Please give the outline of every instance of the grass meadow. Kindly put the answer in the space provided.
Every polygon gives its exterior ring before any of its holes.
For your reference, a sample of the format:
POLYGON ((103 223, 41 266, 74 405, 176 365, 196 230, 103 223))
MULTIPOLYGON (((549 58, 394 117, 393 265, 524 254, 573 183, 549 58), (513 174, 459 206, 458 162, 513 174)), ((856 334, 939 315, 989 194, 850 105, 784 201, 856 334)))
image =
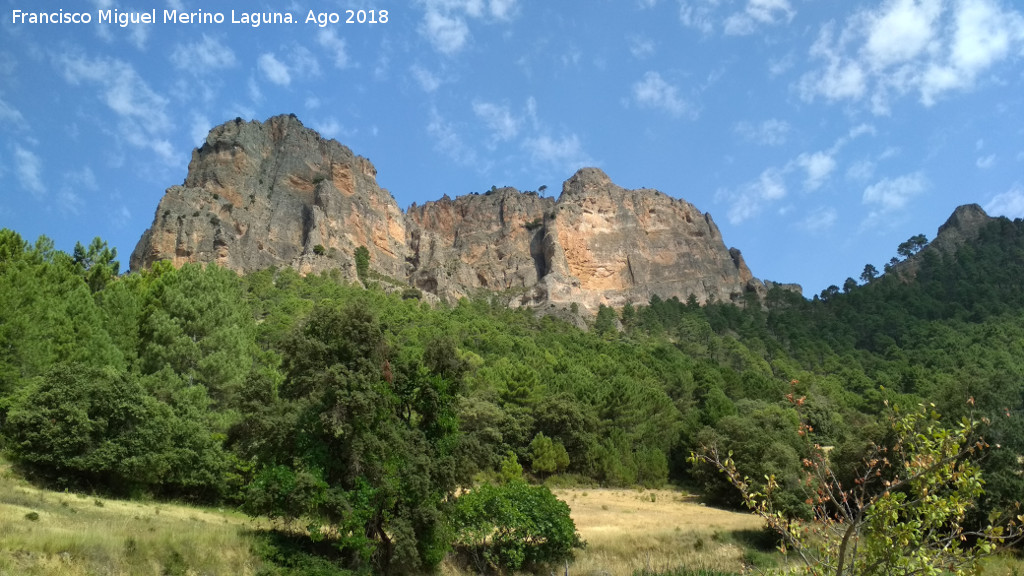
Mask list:
MULTIPOLYGON (((224 575, 257 576, 265 566, 255 550, 259 548, 257 534, 267 526, 232 510, 194 508, 178 504, 113 500, 85 494, 54 492, 33 487, 15 475, 7 465, 0 465, 0 576, 201 576, 224 575)), ((739 574, 745 566, 772 567, 782 562, 763 531, 761 521, 749 514, 702 506, 696 498, 677 490, 555 489, 556 495, 570 505, 574 520, 587 545, 568 568, 572 576, 624 576, 677 573, 680 568, 739 574)), ((1002 556, 987 563, 985 576, 1019 576, 1024 573, 1024 562, 1002 556)), ((446 561, 438 571, 445 576, 467 576, 471 574, 446 561)))

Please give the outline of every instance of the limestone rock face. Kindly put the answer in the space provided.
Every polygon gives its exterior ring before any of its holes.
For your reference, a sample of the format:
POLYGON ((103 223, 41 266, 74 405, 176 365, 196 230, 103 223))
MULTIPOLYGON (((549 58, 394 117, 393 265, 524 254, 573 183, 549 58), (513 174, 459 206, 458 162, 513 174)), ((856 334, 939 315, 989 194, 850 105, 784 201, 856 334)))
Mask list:
POLYGON ((539 299, 561 304, 575 302, 592 309, 602 304, 619 308, 627 302, 645 303, 654 295, 685 300, 692 294, 699 300, 737 301, 746 291, 766 292, 763 284, 754 278, 737 249, 726 249, 717 227, 709 214, 703 214, 691 204, 650 189, 627 190, 614 184, 606 174, 595 168, 584 168, 565 182, 553 215, 544 222, 544 243, 547 274, 543 279, 539 299))
POLYGON ((151 227, 144 234, 131 257, 132 270, 149 267, 154 261, 169 260, 175 265, 191 262, 213 262, 243 274, 271 266, 289 266, 304 274, 339 268, 345 278, 355 281, 354 252, 360 245, 369 248, 371 269, 387 283, 415 286, 428 294, 452 300, 486 291, 512 306, 532 306, 550 311, 576 303, 584 309, 647 302, 653 297, 739 302, 746 293, 766 294, 765 285, 751 274, 738 249, 727 249, 713 220, 689 203, 651 189, 625 190, 596 168, 582 169, 564 183, 559 200, 507 188, 413 205, 404 215, 391 194, 377 185, 375 168, 367 159, 303 126, 294 116, 277 116, 262 123, 236 120, 214 128, 201 148, 195 149, 184 184, 167 189, 151 227))
POLYGON ((369 247, 372 270, 397 279, 405 279, 406 233, 404 215, 391 194, 377 186, 375 166, 335 141, 322 139, 318 133, 304 127, 294 116, 276 116, 263 123, 235 120, 212 129, 203 146, 195 150, 183 185, 169 188, 159 204, 153 226, 145 232, 129 261, 133 270, 148 267, 155 261, 169 259, 177 266, 189 262, 213 262, 243 274, 272 266, 292 266, 303 274, 337 268, 354 281, 354 251, 360 244, 369 247))
POLYGON ((542 250, 545 218, 554 212, 554 199, 541 197, 534 193, 522 193, 512 188, 503 188, 482 195, 470 194, 452 200, 446 196, 440 200, 409 208, 407 215, 408 242, 412 269, 409 280, 413 286, 451 300, 485 290, 506 293, 513 296, 524 294, 533 288, 546 273, 545 261, 542 250))

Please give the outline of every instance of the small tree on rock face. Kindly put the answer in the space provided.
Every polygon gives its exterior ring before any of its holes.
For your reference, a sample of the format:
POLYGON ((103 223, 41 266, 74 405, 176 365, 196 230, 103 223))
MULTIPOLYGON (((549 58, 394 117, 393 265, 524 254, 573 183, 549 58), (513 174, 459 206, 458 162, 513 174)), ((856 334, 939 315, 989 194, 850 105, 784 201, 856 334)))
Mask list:
MULTIPOLYGON (((898 576, 977 573, 979 560, 1010 539, 1020 538, 1023 518, 1016 509, 1011 520, 990 518, 991 524, 978 532, 969 532, 963 524, 983 491, 980 467, 970 459, 988 446, 975 435, 977 423, 965 419, 952 430, 940 427, 938 414, 923 405, 918 411, 904 414, 893 408, 890 423, 892 446, 873 446, 850 486, 842 484, 824 448, 815 444, 803 462, 805 472, 803 486, 807 503, 814 509, 815 521, 804 523, 789 522, 775 507, 773 495, 780 487, 774 476, 767 476, 765 490, 753 489, 750 479, 741 475, 729 454, 723 456, 715 446, 703 446, 700 452, 691 454, 691 463, 708 463, 719 469, 742 494, 746 506, 766 520, 767 524, 782 536, 781 550, 797 555, 797 565, 786 572, 822 576, 829 575, 844 576, 877 575, 898 576)), ((800 426, 800 435, 806 439, 813 430, 805 423, 800 426)), ((795 399, 791 393, 788 397, 793 404, 802 405, 803 398, 795 399)))
POLYGON ((370 258, 370 254, 367 247, 361 245, 356 249, 354 254, 356 270, 359 280, 365 284, 368 277, 370 258))

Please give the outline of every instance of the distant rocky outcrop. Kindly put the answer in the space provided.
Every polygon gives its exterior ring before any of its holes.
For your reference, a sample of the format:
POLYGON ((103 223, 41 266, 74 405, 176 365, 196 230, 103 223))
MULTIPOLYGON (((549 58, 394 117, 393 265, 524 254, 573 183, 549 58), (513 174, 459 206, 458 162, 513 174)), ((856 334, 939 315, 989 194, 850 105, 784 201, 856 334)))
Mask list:
POLYGON ((961 246, 967 243, 975 241, 979 236, 981 229, 995 219, 987 214, 979 204, 967 204, 957 207, 945 223, 940 226, 934 239, 918 252, 895 266, 893 272, 903 281, 908 282, 914 279, 922 262, 929 254, 945 257, 953 257, 961 246))
MULTIPOLYGON (((367 246, 374 277, 398 285, 408 284, 448 301, 482 292, 495 293, 511 306, 563 307, 575 303, 588 309, 649 301, 653 297, 725 301, 740 301, 746 293, 766 294, 766 286, 751 274, 738 249, 727 249, 713 220, 689 203, 650 189, 628 190, 614 184, 608 176, 596 168, 583 168, 565 182, 558 200, 507 188, 414 205, 404 214, 391 194, 377 185, 374 165, 335 141, 323 139, 292 116, 276 116, 263 123, 235 120, 212 129, 204 145, 194 151, 184 184, 167 189, 151 226, 143 235, 131 257, 131 269, 138 270, 166 258, 178 266, 186 262, 213 262, 243 274, 271 266, 289 266, 304 274, 339 268, 345 277, 355 282, 354 252, 360 246, 367 246)), ((780 285, 798 292, 798 285, 780 285)))

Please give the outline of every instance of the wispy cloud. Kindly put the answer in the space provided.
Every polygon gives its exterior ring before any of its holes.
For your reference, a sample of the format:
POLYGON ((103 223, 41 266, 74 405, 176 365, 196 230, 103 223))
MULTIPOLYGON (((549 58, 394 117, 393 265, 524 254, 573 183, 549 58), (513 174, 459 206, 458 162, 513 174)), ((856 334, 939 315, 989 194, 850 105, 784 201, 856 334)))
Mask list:
POLYGON ((838 213, 836 209, 829 207, 817 209, 807 215, 800 224, 801 227, 810 232, 817 233, 831 228, 838 221, 838 213))
POLYGON ((783 172, 775 168, 770 168, 763 171, 757 179, 747 183, 734 190, 720 189, 716 194, 716 200, 728 204, 727 217, 731 224, 739 224, 759 214, 768 204, 783 199, 787 194, 787 190, 783 172))
POLYGON ((652 56, 655 52, 655 44, 653 40, 647 36, 637 35, 628 37, 629 50, 633 57, 639 59, 643 59, 652 56))
POLYGON ((14 157, 15 169, 18 179, 22 186, 38 199, 43 197, 46 193, 46 187, 43 182, 42 177, 42 164, 39 156, 29 150, 17 145, 14 150, 14 157))
POLYGON ((1020 218, 1024 218, 1024 185, 1017 183, 1009 191, 997 195, 984 206, 985 211, 993 216, 1004 216, 1011 219, 1020 218))
POLYGON ((117 136, 124 142, 134 147, 148 149, 154 152, 166 163, 171 165, 178 164, 179 158, 166 136, 172 126, 167 110, 168 100, 152 89, 141 77, 131 65, 121 60, 108 58, 92 58, 62 54, 57 59, 57 65, 67 82, 76 85, 85 83, 98 86, 102 100, 118 116, 117 136))
POLYGON ((317 35, 317 42, 327 53, 336 68, 343 69, 347 67, 349 63, 349 57, 347 52, 345 40, 339 37, 336 30, 326 28, 319 31, 317 35))
POLYGON ((741 10, 736 11, 732 9, 732 3, 719 0, 680 0, 679 18, 683 25, 700 31, 705 34, 710 34, 720 27, 722 32, 728 35, 750 35, 765 26, 772 26, 790 22, 796 13, 789 0, 747 0, 741 10))
POLYGON ((12 127, 19 129, 23 129, 28 126, 21 112, 2 99, 0 97, 0 122, 12 127))
POLYGON ((745 140, 761 145, 772 146, 778 146, 786 143, 788 135, 791 129, 790 125, 787 121, 772 118, 755 124, 745 121, 738 122, 734 126, 734 131, 745 140))
POLYGON ((912 198, 924 192, 928 186, 925 176, 920 171, 892 179, 886 178, 866 188, 862 199, 865 205, 875 206, 875 214, 886 213, 902 209, 909 203, 912 198))
POLYGON ((418 65, 413 65, 410 69, 411 74, 424 92, 431 93, 437 90, 442 85, 442 80, 436 75, 430 71, 418 65))
POLYGON ((504 22, 512 20, 518 14, 519 8, 518 0, 419 0, 419 4, 424 8, 424 16, 419 28, 420 33, 433 45, 436 50, 446 55, 453 55, 461 51, 468 43, 471 37, 469 21, 474 20, 481 20, 489 22, 504 22))
POLYGON ((743 11, 734 13, 725 20, 724 31, 727 35, 748 35, 754 33, 761 25, 773 25, 791 21, 795 14, 795 11, 787 0, 749 0, 743 11))
POLYGON ((170 57, 172 63, 176 68, 186 70, 196 74, 211 73, 235 66, 237 61, 234 52, 228 47, 215 38, 203 33, 201 40, 195 42, 178 44, 173 50, 170 57))
POLYGON ((986 170, 992 168, 996 163, 996 159, 997 159, 995 154, 990 154, 982 157, 979 157, 976 161, 976 166, 980 169, 986 170))
POLYGON ((258 59, 258 67, 265 77, 272 83, 282 86, 288 86, 291 82, 291 75, 288 67, 283 63, 272 53, 264 53, 258 59))
POLYGON ((95 175, 90 167, 85 167, 81 170, 64 173, 63 182, 57 196, 57 205, 60 212, 67 216, 79 216, 85 204, 81 192, 96 192, 99 188, 95 175))
POLYGON ((639 106, 662 110, 675 117, 681 117, 692 113, 691 107, 680 95, 677 87, 664 80, 658 72, 648 71, 641 80, 634 83, 632 87, 632 93, 633 99, 639 106))
POLYGON ((470 166, 481 166, 476 151, 465 143, 453 124, 447 121, 436 109, 431 109, 430 118, 426 127, 427 134, 434 140, 434 149, 445 155, 458 164, 470 166))
POLYGON ((809 190, 815 190, 821 187, 822 185, 836 168, 836 161, 832 155, 826 152, 820 151, 811 154, 805 153, 798 156, 796 163, 806 172, 805 188, 809 190))
POLYGON ((571 173, 582 167, 596 164, 584 150, 580 138, 573 133, 556 136, 545 134, 528 138, 524 142, 524 146, 534 163, 571 173))
POLYGON ((477 101, 472 104, 473 111, 477 118, 483 121, 491 132, 494 141, 506 141, 514 138, 518 135, 521 120, 515 117, 507 105, 500 105, 489 102, 477 101))

